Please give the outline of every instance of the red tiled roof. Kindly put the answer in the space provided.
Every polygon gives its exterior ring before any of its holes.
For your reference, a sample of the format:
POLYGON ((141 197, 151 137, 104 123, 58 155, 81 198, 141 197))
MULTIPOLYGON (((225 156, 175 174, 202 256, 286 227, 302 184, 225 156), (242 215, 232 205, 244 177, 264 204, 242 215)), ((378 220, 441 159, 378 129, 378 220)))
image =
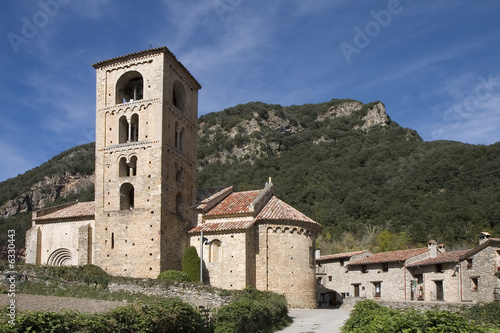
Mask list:
POLYGON ((213 208, 206 213, 205 216, 218 216, 238 214, 252 213, 250 205, 253 201, 259 194, 261 190, 253 190, 255 191, 237 192, 232 193, 213 208))
POLYGON ((248 221, 234 221, 216 222, 218 223, 213 222, 209 222, 202 224, 190 229, 188 233, 195 233, 203 231, 204 232, 222 231, 237 230, 243 230, 247 229, 254 224, 255 220, 248 221))
MULTIPOLYGON (((38 216, 33 219, 36 221, 40 221, 60 219, 66 219, 88 217, 94 217, 95 213, 95 201, 89 202, 77 202, 71 205, 65 205, 58 210, 56 206, 48 209, 54 209, 54 211, 44 215, 38 216)), ((43 210, 38 212, 43 214, 43 210)))
POLYGON ((363 251, 357 251, 344 253, 340 253, 322 256, 315 260, 319 261, 323 261, 339 259, 343 259, 350 258, 355 255, 361 254, 369 251, 365 250, 361 250, 363 251))
POLYGON ((274 196, 273 196, 259 213, 256 218, 258 220, 288 220, 310 222, 308 223, 320 224, 313 220, 286 203, 274 196))
POLYGON ((199 190, 197 193, 197 206, 195 206, 195 209, 202 209, 206 208, 209 203, 214 199, 224 194, 233 190, 232 186, 228 187, 215 189, 211 189, 199 190))
POLYGON ((447 263, 459 262, 459 258, 463 255, 469 251, 470 250, 463 250, 459 251, 454 251, 450 252, 440 253, 435 257, 433 258, 429 258, 407 265, 407 267, 412 267, 430 265, 436 264, 447 263))
POLYGON ((360 265, 378 263, 384 263, 404 261, 411 257, 424 253, 429 250, 426 248, 417 248, 419 249, 414 249, 394 251, 378 253, 363 259, 348 264, 348 266, 360 265))

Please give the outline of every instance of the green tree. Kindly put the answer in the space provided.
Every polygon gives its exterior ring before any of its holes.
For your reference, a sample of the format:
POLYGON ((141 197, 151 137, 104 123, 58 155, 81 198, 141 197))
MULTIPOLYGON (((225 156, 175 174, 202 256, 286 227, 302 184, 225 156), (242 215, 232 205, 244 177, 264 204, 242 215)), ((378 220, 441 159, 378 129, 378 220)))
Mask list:
POLYGON ((200 258, 194 246, 190 246, 185 249, 182 265, 182 271, 186 273, 192 281, 200 281, 200 258))

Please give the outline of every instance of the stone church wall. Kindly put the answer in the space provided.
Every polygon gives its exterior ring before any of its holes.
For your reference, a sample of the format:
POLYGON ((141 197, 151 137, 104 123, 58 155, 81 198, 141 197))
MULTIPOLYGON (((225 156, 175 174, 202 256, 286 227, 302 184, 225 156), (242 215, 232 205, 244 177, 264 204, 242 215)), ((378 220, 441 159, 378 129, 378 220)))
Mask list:
POLYGON ((49 264, 49 257, 56 261, 58 257, 62 265, 82 265, 88 263, 89 245, 88 238, 93 236, 87 233, 93 229, 88 227, 94 225, 94 220, 84 220, 82 221, 73 221, 41 224, 37 224, 30 229, 27 233, 26 241, 29 245, 26 257, 26 263, 35 264, 49 264))

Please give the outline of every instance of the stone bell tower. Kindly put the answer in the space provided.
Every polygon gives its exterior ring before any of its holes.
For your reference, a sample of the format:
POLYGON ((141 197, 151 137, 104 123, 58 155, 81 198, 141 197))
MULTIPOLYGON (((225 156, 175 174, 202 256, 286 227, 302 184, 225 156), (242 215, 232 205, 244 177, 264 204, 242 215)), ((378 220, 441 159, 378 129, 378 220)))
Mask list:
POLYGON ((187 230, 193 226, 195 216, 191 208, 196 198, 196 160, 198 91, 201 87, 197 81, 166 47, 160 47, 118 57, 92 64, 96 71, 96 154, 94 263, 113 275, 156 278, 160 272, 169 269, 181 269, 182 256, 187 243, 187 230))

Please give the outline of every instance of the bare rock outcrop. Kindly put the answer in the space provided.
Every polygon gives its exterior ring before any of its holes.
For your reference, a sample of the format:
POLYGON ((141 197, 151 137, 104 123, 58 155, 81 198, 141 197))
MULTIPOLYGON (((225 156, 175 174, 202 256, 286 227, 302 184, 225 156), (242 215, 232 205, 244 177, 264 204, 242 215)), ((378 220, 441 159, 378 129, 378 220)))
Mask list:
POLYGON ((78 175, 63 174, 65 175, 53 175, 48 177, 32 186, 30 190, 20 195, 15 199, 9 201, 0 206, 0 216, 5 218, 6 217, 13 216, 20 213, 35 210, 42 208, 47 204, 53 202, 60 197, 66 197, 69 195, 78 193, 94 183, 95 177, 93 174, 84 176, 78 175))

